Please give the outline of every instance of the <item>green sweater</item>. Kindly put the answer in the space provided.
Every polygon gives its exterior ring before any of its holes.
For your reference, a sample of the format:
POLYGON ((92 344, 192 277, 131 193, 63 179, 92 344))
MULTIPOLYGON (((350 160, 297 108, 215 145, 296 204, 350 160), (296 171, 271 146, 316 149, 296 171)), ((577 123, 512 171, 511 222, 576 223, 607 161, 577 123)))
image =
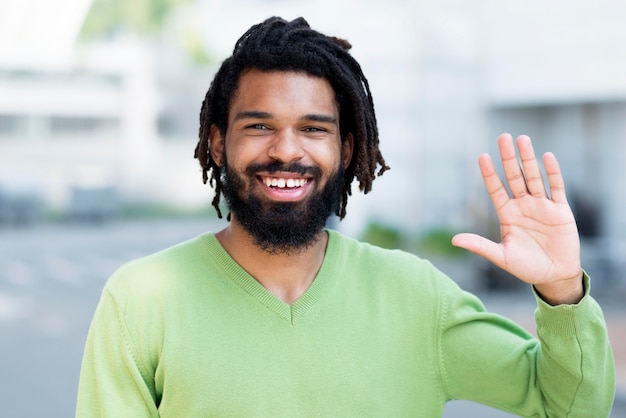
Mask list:
POLYGON ((614 393, 614 365, 601 310, 589 294, 577 305, 551 307, 539 299, 536 319, 540 343, 519 326, 502 317, 486 312, 481 303, 424 260, 400 251, 383 250, 330 231, 324 263, 309 290, 291 306, 273 296, 231 259, 211 233, 125 265, 107 282, 89 332, 80 379, 77 417, 441 417, 446 400, 469 399, 527 417, 608 417, 614 393))

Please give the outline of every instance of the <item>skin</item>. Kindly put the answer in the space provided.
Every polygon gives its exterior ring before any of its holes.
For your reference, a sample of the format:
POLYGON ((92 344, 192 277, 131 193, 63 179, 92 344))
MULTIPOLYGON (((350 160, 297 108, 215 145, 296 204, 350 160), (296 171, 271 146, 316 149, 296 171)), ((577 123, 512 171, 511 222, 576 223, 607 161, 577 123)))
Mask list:
MULTIPOLYGON (((311 193, 325 184, 332 173, 338 170, 341 158, 346 167, 352 156, 353 140, 350 134, 342 143, 339 128, 339 113, 333 88, 327 80, 295 72, 264 72, 252 70, 242 74, 229 110, 228 127, 226 134, 222 136, 216 126, 212 126, 210 132, 210 145, 212 156, 218 164, 223 165, 225 148, 227 152, 229 168, 244 176, 246 167, 254 163, 268 163, 274 161, 285 163, 298 162, 307 166, 315 166, 321 169, 322 177, 317 185, 315 180, 292 173, 262 173, 242 194, 255 194, 268 202, 305 202, 311 193), (289 189, 278 189, 269 187, 264 183, 265 177, 287 180, 308 180, 303 187, 289 189)), ((328 238, 326 233, 321 230, 312 246, 294 254, 269 254, 256 246, 250 234, 240 225, 233 213, 228 227, 217 233, 217 238, 233 259, 275 296, 290 305, 309 288, 322 264, 328 238)))
MULTIPOLYGON (((510 134, 503 134, 497 139, 505 178, 511 192, 510 196, 489 155, 484 154, 479 157, 479 165, 485 186, 495 207, 500 223, 502 241, 496 243, 476 234, 466 233, 456 235, 451 243, 481 256, 525 282, 533 285, 546 302, 554 305, 578 303, 583 295, 579 237, 573 214, 566 200, 564 184, 558 163, 553 154, 547 153, 542 157, 549 185, 546 189, 529 136, 521 136, 516 139, 521 166, 510 134)), ((224 149, 228 149, 228 166, 242 174, 249 164, 276 161, 287 163, 297 161, 305 165, 315 165, 322 170, 322 185, 339 165, 340 157, 348 167, 354 149, 351 135, 342 143, 339 132, 339 115, 332 88, 327 80, 296 72, 262 72, 253 70, 242 74, 230 108, 228 129, 224 137, 214 125, 210 130, 211 152, 216 162, 223 165, 224 149)), ((232 214, 230 225, 217 234, 217 238, 233 259, 275 296, 289 304, 298 299, 311 285, 323 261, 328 236, 321 229, 314 245, 296 254, 269 254, 256 246, 252 238, 232 214)), ((266 186, 260 177, 242 193, 254 194, 268 201, 304 202, 317 185, 310 178, 304 187, 292 190, 276 190, 266 186)), ((291 173, 261 173, 286 180, 301 178, 291 173)))
POLYGON ((580 241, 574 217, 566 199, 564 183, 557 160, 551 152, 543 155, 543 163, 546 171, 550 197, 544 184, 539 165, 529 137, 522 135, 516 139, 521 166, 518 161, 513 140, 510 134, 503 134, 497 139, 506 180, 511 191, 510 196, 496 171, 492 159, 486 154, 479 156, 479 165, 485 186, 495 208, 500 224, 502 242, 496 243, 478 235, 465 233, 454 236, 452 244, 480 255, 525 282, 533 285, 545 301, 553 305, 578 303, 583 296, 582 272, 580 256, 580 241))

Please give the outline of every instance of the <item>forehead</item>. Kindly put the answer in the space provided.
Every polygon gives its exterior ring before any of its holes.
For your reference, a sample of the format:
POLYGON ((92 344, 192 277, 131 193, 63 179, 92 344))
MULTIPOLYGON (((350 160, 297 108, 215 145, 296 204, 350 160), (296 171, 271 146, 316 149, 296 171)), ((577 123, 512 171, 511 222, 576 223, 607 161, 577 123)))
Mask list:
POLYGON ((230 112, 245 110, 251 110, 283 112, 328 113, 337 116, 338 112, 336 97, 333 87, 327 79, 302 72, 286 71, 263 71, 252 69, 242 73, 231 101, 230 112))

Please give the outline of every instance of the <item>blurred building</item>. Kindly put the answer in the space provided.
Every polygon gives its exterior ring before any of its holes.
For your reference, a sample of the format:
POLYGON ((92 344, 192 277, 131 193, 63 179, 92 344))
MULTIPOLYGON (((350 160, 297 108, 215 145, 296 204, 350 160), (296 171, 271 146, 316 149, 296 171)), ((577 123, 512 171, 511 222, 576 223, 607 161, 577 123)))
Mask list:
MULTIPOLYGON (((537 152, 553 151, 561 162, 571 199, 586 231, 612 242, 611 248, 623 256, 626 239, 626 195, 618 188, 626 179, 626 166, 620 162, 626 155, 626 56, 620 53, 626 37, 620 18, 626 11, 626 4, 604 0, 591 6, 584 1, 512 1, 412 0, 374 1, 200 0, 175 12, 161 36, 147 40, 123 36, 91 44, 74 44, 75 37, 61 36, 66 53, 42 54, 40 42, 28 41, 39 48, 40 60, 29 60, 0 44, 0 182, 17 182, 41 189, 46 203, 60 210, 69 210, 82 189, 114 190, 120 201, 153 201, 182 206, 208 205, 212 191, 202 184, 199 169, 193 158, 201 102, 217 65, 230 53, 235 41, 249 26, 269 16, 280 15, 289 19, 303 15, 315 29, 347 38, 370 81, 378 114, 382 150, 392 170, 376 181, 370 197, 354 192, 348 207, 348 216, 339 227, 356 236, 368 221, 379 221, 415 233, 441 227, 489 232, 493 219, 475 160, 482 151, 496 154, 495 139, 500 132, 532 135, 537 152), (200 43, 211 58, 211 65, 196 67, 182 49, 181 34, 191 29, 200 34, 200 43)), ((64 0, 63 4, 84 5, 87 0, 64 0)), ((72 14, 79 23, 85 12, 72 14)))
POLYGON ((31 192, 40 194, 43 201, 53 207, 60 207, 70 199, 72 190, 87 187, 99 188, 108 187, 116 181, 120 168, 120 152, 124 119, 121 109, 124 93, 121 74, 74 69, 62 70, 48 70, 32 68, 5 68, 0 71, 0 143, 1 157, 0 180, 10 188, 28 184, 31 192))
POLYGON ((619 186, 626 182, 626 105, 626 57, 622 46, 626 40, 622 17, 626 11, 626 4, 622 2, 603 1, 593 7, 589 3, 560 1, 545 3, 516 1, 506 5, 495 5, 490 23, 489 53, 486 77, 488 83, 490 137, 502 131, 531 134, 538 152, 552 151, 557 155, 565 178, 569 201, 575 213, 583 242, 583 263, 592 274, 607 280, 624 278, 626 247, 626 195, 619 186), (494 36, 506 32, 522 32, 516 36, 494 36))
POLYGON ((159 202, 180 206, 205 204, 209 199, 209 191, 199 186, 194 190, 188 177, 198 174, 193 158, 195 132, 181 129, 179 121, 197 130, 197 109, 193 118, 183 113, 192 105, 198 109, 202 96, 197 94, 181 105, 182 86, 194 81, 192 68, 182 68, 181 60, 171 48, 126 36, 118 40, 77 44, 76 38, 90 2, 83 0, 63 0, 54 6, 31 0, 3 2, 0 8, 0 163, 0 222, 29 221, 49 210, 64 216, 99 219, 115 216, 126 202, 154 203, 159 202), (63 14, 69 5, 83 12, 63 14), (42 19, 46 13, 60 19, 42 19), (25 32, 34 34, 24 37, 25 32))

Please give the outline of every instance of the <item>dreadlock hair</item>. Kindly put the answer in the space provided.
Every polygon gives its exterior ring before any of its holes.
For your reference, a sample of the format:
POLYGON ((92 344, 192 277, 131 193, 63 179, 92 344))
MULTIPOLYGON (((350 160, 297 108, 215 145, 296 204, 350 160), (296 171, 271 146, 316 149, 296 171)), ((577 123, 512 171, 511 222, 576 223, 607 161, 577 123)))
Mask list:
POLYGON ((301 17, 289 22, 279 17, 272 17, 259 24, 252 26, 236 43, 232 56, 225 60, 217 72, 207 92, 201 108, 200 119, 199 140, 194 153, 202 168, 203 180, 215 188, 215 196, 212 203, 221 219, 222 215, 219 205, 222 192, 221 169, 210 154, 209 135, 211 126, 215 125, 224 138, 228 127, 228 115, 232 98, 236 91, 240 77, 246 70, 303 72, 311 75, 327 79, 334 89, 339 112, 341 142, 351 133, 354 139, 354 149, 352 159, 345 171, 344 184, 336 212, 341 220, 345 217, 348 197, 351 193, 351 184, 354 179, 358 180, 360 190, 367 194, 371 190, 374 179, 389 169, 379 149, 378 130, 373 101, 368 82, 359 64, 348 52, 352 46, 348 41, 335 37, 330 37, 311 29, 306 20, 301 17))

